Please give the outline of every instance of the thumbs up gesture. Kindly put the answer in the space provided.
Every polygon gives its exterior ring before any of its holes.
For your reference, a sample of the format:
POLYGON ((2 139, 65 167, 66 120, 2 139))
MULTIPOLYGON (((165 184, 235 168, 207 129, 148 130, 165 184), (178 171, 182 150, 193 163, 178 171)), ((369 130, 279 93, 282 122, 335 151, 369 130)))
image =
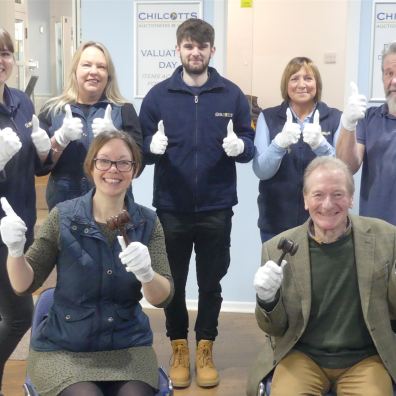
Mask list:
POLYGON ((7 127, 1 130, 0 131, 0 170, 3 170, 8 161, 22 148, 22 144, 17 134, 11 129, 11 128, 7 127))
POLYGON ((286 112, 286 122, 281 132, 276 135, 274 139, 274 143, 278 146, 282 148, 287 149, 291 145, 297 143, 301 135, 301 131, 300 127, 298 123, 294 123, 292 115, 290 108, 288 108, 286 112))
POLYGON ((313 119, 313 123, 306 124, 304 127, 303 132, 303 141, 309 145, 312 149, 315 149, 319 147, 323 140, 325 140, 319 122, 320 117, 319 110, 314 111, 313 119))
POLYGON ((34 145, 39 156, 41 156, 46 157, 48 153, 51 148, 51 144, 50 139, 45 130, 41 129, 39 125, 39 121, 36 115, 32 115, 32 131, 31 135, 32 141, 34 145))
POLYGON ((83 125, 81 119, 77 117, 73 117, 69 103, 65 107, 65 114, 62 126, 57 130, 54 134, 55 139, 60 146, 64 148, 72 141, 76 140, 81 139, 83 132, 83 125))
POLYGON ((23 255, 26 239, 25 235, 27 228, 23 220, 16 214, 11 206, 5 197, 1 197, 0 201, 2 208, 6 216, 1 219, 0 224, 0 229, 1 237, 3 241, 8 248, 8 252, 10 256, 15 257, 19 257, 23 255))
POLYGON ((223 142, 222 146, 226 154, 230 157, 234 157, 240 155, 244 150, 244 143, 242 139, 238 138, 233 129, 233 122, 231 118, 227 126, 227 135, 223 140, 223 142))
POLYGON ((367 98, 363 95, 359 94, 357 84, 351 81, 350 86, 351 90, 351 94, 349 98, 343 113, 341 117, 341 123, 344 129, 351 131, 355 131, 358 120, 363 118, 365 114, 367 107, 367 98))
POLYGON ((103 118, 95 118, 92 123, 92 129, 94 137, 105 131, 113 131, 117 130, 114 125, 111 116, 112 108, 110 104, 108 104, 106 108, 105 113, 103 118))
POLYGON ((152 140, 150 144, 150 149, 151 153, 159 155, 163 155, 164 154, 168 144, 168 139, 165 133, 164 127, 163 120, 160 120, 158 124, 158 129, 156 133, 152 136, 152 140))

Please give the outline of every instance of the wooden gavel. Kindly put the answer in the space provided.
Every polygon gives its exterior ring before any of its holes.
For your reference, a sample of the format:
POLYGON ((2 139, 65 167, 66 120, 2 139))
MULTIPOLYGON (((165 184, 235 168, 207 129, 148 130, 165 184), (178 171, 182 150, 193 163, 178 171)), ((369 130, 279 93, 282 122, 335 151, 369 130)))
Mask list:
POLYGON ((297 252, 298 248, 298 244, 291 240, 282 237, 279 241, 278 244, 277 248, 283 251, 277 262, 278 265, 280 266, 286 254, 288 253, 292 256, 297 252))
POLYGON ((127 246, 129 245, 129 241, 126 233, 126 229, 125 227, 130 221, 130 216, 128 212, 129 211, 123 210, 119 215, 111 216, 106 222, 108 227, 112 230, 116 230, 118 229, 123 238, 126 245, 127 246))

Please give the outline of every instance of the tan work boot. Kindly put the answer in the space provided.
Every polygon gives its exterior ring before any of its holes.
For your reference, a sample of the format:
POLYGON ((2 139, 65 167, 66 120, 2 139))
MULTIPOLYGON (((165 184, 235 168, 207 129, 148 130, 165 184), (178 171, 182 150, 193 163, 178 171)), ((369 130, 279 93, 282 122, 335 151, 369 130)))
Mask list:
POLYGON ((210 387, 218 385, 220 380, 218 372, 213 362, 212 353, 213 341, 209 340, 200 340, 197 346, 195 363, 196 361, 196 381, 199 386, 204 387, 210 387))
POLYGON ((172 348, 173 352, 171 360, 171 364, 169 372, 170 377, 174 386, 181 388, 187 387, 191 384, 190 369, 189 351, 188 346, 187 339, 177 339, 171 341, 172 348))

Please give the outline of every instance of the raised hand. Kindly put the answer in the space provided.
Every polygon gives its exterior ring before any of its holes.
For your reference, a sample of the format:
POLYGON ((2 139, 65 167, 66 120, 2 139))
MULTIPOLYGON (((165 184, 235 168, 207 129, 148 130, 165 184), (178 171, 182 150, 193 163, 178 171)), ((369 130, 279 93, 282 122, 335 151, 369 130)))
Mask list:
POLYGON ((151 153, 159 155, 161 155, 165 153, 168 143, 168 139, 165 133, 164 127, 163 120, 160 120, 158 124, 158 129, 156 133, 152 136, 152 140, 150 145, 150 149, 151 153))
POLYGON ((22 144, 17 134, 11 129, 11 128, 7 127, 1 130, 0 131, 0 171, 3 170, 8 161, 22 148, 22 144))
POLYGON ((226 154, 230 157, 234 157, 240 155, 244 150, 244 143, 242 139, 238 138, 234 131, 233 126, 233 122, 231 118, 227 126, 227 136, 223 139, 223 143, 222 146, 226 154))
POLYGON ((63 120, 63 124, 54 134, 55 139, 60 146, 64 148, 72 141, 77 140, 82 138, 83 132, 83 125, 81 119, 77 117, 73 117, 69 103, 65 107, 65 116, 63 120))
POLYGON ((110 104, 108 104, 106 108, 105 113, 103 118, 95 118, 92 123, 92 130, 94 137, 98 136, 101 133, 105 131, 114 131, 118 129, 114 126, 111 116, 112 108, 110 104))
POLYGON ((5 197, 1 197, 0 201, 2 208, 6 216, 1 219, 0 224, 0 229, 1 237, 4 243, 8 248, 9 256, 15 257, 19 257, 23 255, 24 251, 24 247, 26 242, 26 238, 25 234, 27 230, 27 228, 23 220, 16 214, 11 206, 5 197))
POLYGON ((146 283, 152 280, 154 276, 154 272, 151 265, 151 260, 149 252, 147 246, 146 246, 139 242, 132 242, 126 247, 122 236, 117 237, 122 250, 119 256, 120 260, 125 266, 127 272, 132 272, 138 280, 142 283, 146 283))
POLYGON ((321 127, 319 122, 320 118, 319 110, 314 111, 313 119, 313 123, 305 124, 303 131, 303 141, 307 143, 313 149, 315 149, 319 147, 323 140, 325 140, 325 139, 322 133, 321 127))
POLYGON ((34 145, 39 156, 45 156, 47 155, 51 148, 51 142, 49 137, 44 129, 40 128, 39 124, 39 120, 36 115, 32 115, 32 131, 31 135, 32 141, 34 145))
POLYGON ((274 143, 278 146, 285 149, 291 145, 297 143, 301 135, 301 130, 299 124, 293 122, 293 115, 289 107, 286 111, 286 122, 281 132, 276 135, 274 139, 274 143))
POLYGON ((283 278, 283 268, 287 263, 284 259, 280 266, 272 260, 269 260, 262 266, 257 270, 254 279, 254 286, 257 294, 260 299, 265 302, 269 303, 274 301, 277 292, 281 285, 283 278))
POLYGON ((358 120, 364 118, 365 113, 367 108, 367 98, 363 95, 359 94, 357 85, 353 82, 350 83, 351 94, 348 99, 348 101, 341 117, 341 123, 344 129, 348 131, 355 131, 358 120))

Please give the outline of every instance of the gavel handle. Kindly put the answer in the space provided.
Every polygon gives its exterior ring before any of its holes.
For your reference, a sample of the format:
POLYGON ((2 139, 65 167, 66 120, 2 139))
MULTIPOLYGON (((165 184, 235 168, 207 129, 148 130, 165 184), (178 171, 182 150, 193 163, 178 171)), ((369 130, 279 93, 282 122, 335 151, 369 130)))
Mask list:
POLYGON ((280 266, 281 265, 282 261, 287 253, 288 252, 283 251, 277 262, 277 264, 280 266))
POLYGON ((129 241, 126 233, 125 227, 121 227, 120 230, 123 237, 124 241, 127 247, 129 245, 129 241))

